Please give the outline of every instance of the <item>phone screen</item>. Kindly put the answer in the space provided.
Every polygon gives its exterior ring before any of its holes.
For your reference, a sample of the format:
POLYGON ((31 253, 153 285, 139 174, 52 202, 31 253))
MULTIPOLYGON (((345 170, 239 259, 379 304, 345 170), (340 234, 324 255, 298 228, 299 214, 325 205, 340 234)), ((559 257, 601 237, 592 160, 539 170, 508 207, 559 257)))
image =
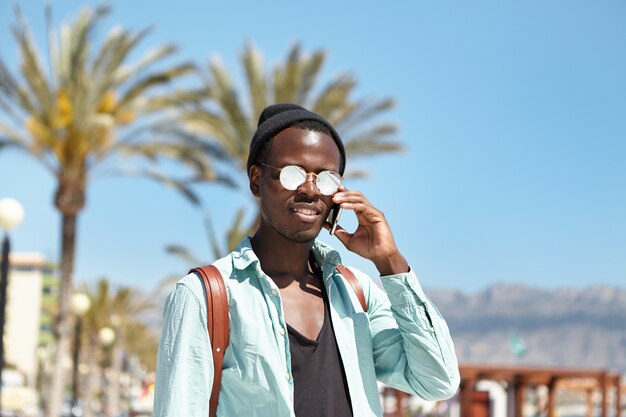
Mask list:
POLYGON ((332 235, 334 235, 340 218, 343 210, 344 209, 339 206, 339 204, 334 204, 332 207, 326 220, 326 222, 330 224, 331 226, 329 233, 332 235))

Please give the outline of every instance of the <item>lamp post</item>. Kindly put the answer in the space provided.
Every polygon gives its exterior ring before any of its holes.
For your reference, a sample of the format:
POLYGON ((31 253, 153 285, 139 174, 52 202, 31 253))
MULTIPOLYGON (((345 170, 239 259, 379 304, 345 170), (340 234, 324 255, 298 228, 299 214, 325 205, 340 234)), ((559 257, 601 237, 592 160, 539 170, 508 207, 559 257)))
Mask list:
POLYGON ((45 379, 46 369, 46 360, 48 356, 48 350, 47 346, 39 346, 36 351, 37 355, 38 363, 37 381, 38 399, 40 409, 43 410, 45 405, 44 396, 45 379))
MULTIPOLYGON (((24 217, 24 212, 23 208, 19 202, 10 198, 5 198, 0 200, 0 226, 4 231, 4 237, 2 245, 2 254, 0 272, 0 400, 1 401, 2 373, 4 366, 4 341, 3 341, 5 322, 5 309, 7 301, 8 276, 9 268, 9 255, 10 249, 9 230, 15 227, 21 223, 24 217)), ((2 408, 1 402, 0 403, 0 411, 2 408)))
MULTIPOLYGON (((99 330, 98 338, 101 344, 107 349, 113 344, 116 338, 116 334, 114 330, 110 327, 104 327, 99 330)), ((107 387, 105 395, 106 399, 105 405, 103 410, 105 416, 111 416, 110 403, 111 399, 110 392, 111 383, 107 383, 107 387)), ((103 381, 107 381, 107 371, 106 373, 104 362, 103 363, 102 369, 103 375, 103 381)))
POLYGON ((115 332, 115 346, 113 346, 111 353, 111 373, 112 379, 109 385, 109 413, 114 416, 118 414, 118 411, 120 399, 120 389, 121 379, 123 375, 123 366, 124 354, 123 347, 125 335, 123 331, 122 324, 123 320, 121 316, 117 314, 112 314, 110 318, 112 326, 115 332))
POLYGON ((74 334, 75 338, 74 342, 73 361, 72 398, 71 412, 73 416, 78 416, 82 414, 78 408, 79 390, 79 378, 78 371, 79 369, 80 343, 81 345, 80 336, 82 329, 82 318, 91 306, 91 300, 86 294, 80 293, 73 293, 71 300, 71 310, 75 317, 75 327, 74 334))

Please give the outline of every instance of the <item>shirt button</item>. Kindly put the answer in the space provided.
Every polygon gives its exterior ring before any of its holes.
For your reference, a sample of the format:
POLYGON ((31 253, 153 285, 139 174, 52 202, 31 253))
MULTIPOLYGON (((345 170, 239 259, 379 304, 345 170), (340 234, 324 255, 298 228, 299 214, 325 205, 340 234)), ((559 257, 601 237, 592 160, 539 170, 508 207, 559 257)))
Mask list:
POLYGON ((280 328, 279 333, 282 335, 280 336, 284 336, 285 334, 285 330, 284 328, 280 328))
POLYGON ((289 380, 291 379, 291 377, 290 373, 287 372, 285 375, 286 379, 289 380))
POLYGON ((277 295, 278 294, 278 290, 274 288, 273 290, 272 288, 272 293, 273 295, 277 295))

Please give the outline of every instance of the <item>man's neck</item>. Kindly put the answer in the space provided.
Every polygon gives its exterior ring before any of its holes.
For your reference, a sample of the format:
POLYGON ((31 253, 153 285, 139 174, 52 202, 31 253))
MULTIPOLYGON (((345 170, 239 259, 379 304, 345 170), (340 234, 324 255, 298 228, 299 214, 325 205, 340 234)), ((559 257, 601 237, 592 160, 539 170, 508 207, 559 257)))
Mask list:
POLYGON ((251 245, 256 255, 260 262, 262 270, 280 287, 287 286, 295 280, 299 281, 303 279, 311 272, 311 268, 309 264, 309 255, 313 242, 296 242, 288 239, 271 230, 260 228, 251 239, 251 245))

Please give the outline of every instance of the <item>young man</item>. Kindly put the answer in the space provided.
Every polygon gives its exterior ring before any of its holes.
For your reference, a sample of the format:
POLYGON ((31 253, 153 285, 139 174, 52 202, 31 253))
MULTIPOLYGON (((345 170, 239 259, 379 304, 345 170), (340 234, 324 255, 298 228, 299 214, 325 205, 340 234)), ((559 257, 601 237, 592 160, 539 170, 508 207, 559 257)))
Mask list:
MULTIPOLYGON (((250 190, 260 201, 261 223, 254 236, 245 239, 234 252, 214 263, 226 281, 230 320, 230 343, 225 352, 217 416, 307 417, 382 416, 376 380, 426 399, 450 398, 458 390, 459 374, 453 344, 445 321, 423 292, 414 273, 398 249, 384 216, 360 192, 347 189, 340 185, 345 166, 345 151, 339 136, 330 123, 318 115, 292 103, 268 106, 261 114, 257 131, 252 139, 248 164, 250 190), (347 249, 373 262, 380 274, 385 293, 362 272, 354 270, 365 296, 368 312, 363 311, 355 292, 336 269, 341 260, 338 252, 316 239, 322 228, 329 228, 326 219, 334 203, 357 214, 358 226, 353 234, 337 227, 335 235, 347 249)), ((198 276, 191 274, 180 280, 167 302, 158 360, 154 416, 159 417, 207 417, 213 379, 211 345, 207 335, 207 309, 203 286, 198 276)))

